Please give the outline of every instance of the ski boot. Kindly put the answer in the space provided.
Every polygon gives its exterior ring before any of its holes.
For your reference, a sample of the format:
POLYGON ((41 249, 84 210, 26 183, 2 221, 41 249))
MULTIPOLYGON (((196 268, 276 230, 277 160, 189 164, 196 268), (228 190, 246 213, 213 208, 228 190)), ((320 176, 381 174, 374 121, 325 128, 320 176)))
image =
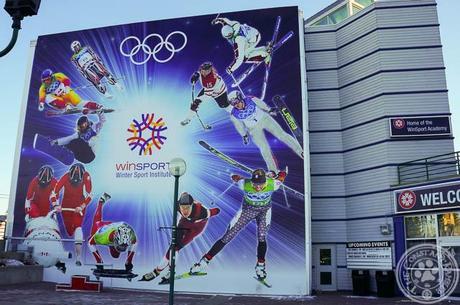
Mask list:
POLYGON ((104 192, 102 196, 101 196, 99 200, 100 200, 101 204, 103 204, 107 202, 111 197, 110 195, 104 192))
POLYGON ((154 279, 160 275, 160 272, 156 269, 152 270, 154 271, 144 274, 142 277, 139 281, 150 281, 154 279))
POLYGON ((125 269, 127 273, 130 273, 131 272, 133 268, 133 265, 130 261, 129 263, 125 263, 125 269))
POLYGON ((206 274, 206 270, 209 263, 209 260, 204 257, 197 263, 196 263, 191 267, 190 272, 191 275, 202 275, 206 274))
POLYGON ((170 283, 170 272, 168 269, 168 272, 164 275, 166 276, 163 276, 158 284, 161 285, 165 285, 170 283))
POLYGON ((105 271, 104 270, 104 268, 103 264, 96 264, 96 271, 101 272, 105 271))
POLYGON ((265 267, 265 263, 262 263, 258 262, 255 267, 255 269, 256 277, 261 280, 264 280, 267 276, 266 270, 265 267))
POLYGON ((79 267, 83 265, 82 264, 81 261, 77 259, 75 262, 75 265, 79 267))

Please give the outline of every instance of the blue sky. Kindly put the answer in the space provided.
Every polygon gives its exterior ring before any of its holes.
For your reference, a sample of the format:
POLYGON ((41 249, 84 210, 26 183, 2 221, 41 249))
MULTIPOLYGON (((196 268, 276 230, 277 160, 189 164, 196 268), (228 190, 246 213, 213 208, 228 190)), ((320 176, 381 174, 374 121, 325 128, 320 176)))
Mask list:
MULTIPOLYGON (((43 1, 38 16, 26 18, 23 22, 18 41, 14 49, 6 56, 0 59, 0 80, 2 96, 1 100, 3 121, 0 130, 0 214, 6 211, 8 203, 7 197, 10 192, 12 169, 16 145, 18 125, 26 75, 26 69, 28 62, 30 41, 35 39, 40 35, 119 24, 222 12, 281 6, 298 5, 303 10, 305 18, 309 17, 333 2, 333 0, 306 0, 302 1, 286 0, 259 0, 245 1, 241 0, 227 1, 203 0, 197 1, 175 0, 163 1, 158 6, 159 1, 145 0, 127 1, 99 0, 74 2, 66 1, 43 1)), ((457 138, 460 131, 460 114, 455 104, 460 95, 460 62, 457 57, 460 52, 460 43, 456 27, 460 5, 460 1, 448 0, 438 0, 438 10, 444 58, 452 117, 454 134, 457 138)), ((2 10, 0 14, 0 49, 4 48, 9 41, 11 34, 11 20, 8 14, 2 10)), ((456 151, 460 146, 460 142, 456 139, 456 151)))

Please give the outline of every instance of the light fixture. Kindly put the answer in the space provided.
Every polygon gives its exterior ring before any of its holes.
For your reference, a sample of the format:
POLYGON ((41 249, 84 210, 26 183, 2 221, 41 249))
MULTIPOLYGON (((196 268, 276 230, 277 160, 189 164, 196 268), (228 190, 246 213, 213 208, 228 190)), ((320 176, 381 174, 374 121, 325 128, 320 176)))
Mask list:
POLYGON ((181 158, 173 158, 169 163, 169 173, 175 177, 174 193, 173 210, 172 234, 170 249, 170 280, 169 301, 169 305, 173 305, 174 303, 175 262, 175 256, 176 252, 175 250, 177 242, 177 222, 178 200, 178 194, 179 180, 180 176, 184 175, 186 171, 186 162, 181 158))
POLYGON ((41 0, 6 0, 4 8, 12 18, 13 22, 12 26, 13 30, 12 38, 6 48, 0 51, 0 57, 2 57, 9 53, 14 46, 17 40, 19 30, 21 29, 21 22, 24 17, 28 16, 32 16, 37 14, 40 6, 41 0))

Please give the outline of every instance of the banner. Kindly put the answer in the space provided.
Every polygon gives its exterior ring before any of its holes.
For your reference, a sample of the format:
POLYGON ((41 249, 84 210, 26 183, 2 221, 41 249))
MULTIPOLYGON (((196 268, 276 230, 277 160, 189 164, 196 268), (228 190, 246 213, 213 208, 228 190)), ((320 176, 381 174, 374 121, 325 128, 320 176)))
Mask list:
POLYGON ((448 209, 460 207, 460 181, 454 181, 456 182, 434 184, 422 187, 416 187, 408 189, 400 190, 394 192, 394 196, 396 213, 400 213, 420 211, 430 211, 442 209, 448 209))
POLYGON ((392 270, 392 256, 391 241, 370 241, 368 242, 353 242, 347 243, 346 253, 347 257, 347 268, 352 269, 362 269, 385 270, 392 270))
POLYGON ((169 161, 176 156, 187 162, 186 174, 179 179, 180 205, 175 290, 195 292, 290 295, 307 293, 308 270, 306 264, 305 207, 310 202, 304 195, 304 164, 302 110, 303 101, 301 63, 303 35, 297 7, 278 8, 163 20, 40 36, 35 50, 21 145, 16 191, 10 206, 14 213, 12 248, 24 244, 34 249, 34 259, 45 266, 45 281, 65 282, 74 274, 91 275, 117 287, 168 290, 169 266, 174 179, 168 172, 169 161))
POLYGON ((429 136, 433 136, 452 135, 451 127, 450 116, 433 116, 431 117, 405 117, 391 118, 389 119, 390 127, 390 137, 408 137, 429 136))

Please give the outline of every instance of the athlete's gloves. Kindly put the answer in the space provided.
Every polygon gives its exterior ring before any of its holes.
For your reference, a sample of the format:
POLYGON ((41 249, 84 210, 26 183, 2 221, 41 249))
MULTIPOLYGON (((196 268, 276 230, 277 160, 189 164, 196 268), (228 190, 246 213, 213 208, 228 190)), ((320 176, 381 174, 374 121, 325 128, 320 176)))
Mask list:
POLYGON ((250 144, 249 143, 249 135, 247 134, 242 137, 243 139, 243 143, 246 145, 250 144))
POLYGON ((61 212, 62 210, 61 204, 60 206, 59 203, 55 204, 53 207, 53 209, 57 211, 55 212, 61 212))
POLYGON ((273 107, 268 110, 268 114, 272 116, 277 116, 278 110, 278 108, 274 107, 273 107))
POLYGON ((52 144, 53 146, 58 145, 58 140, 51 140, 50 142, 51 146, 52 144))
POLYGON ((284 181, 287 175, 287 172, 285 171, 282 171, 278 172, 278 173, 276 177, 276 179, 282 182, 284 181))
POLYGON ((200 74, 198 72, 194 72, 191 77, 190 81, 192 84, 196 83, 199 79, 200 74))
POLYGON ((44 109, 44 103, 42 102, 40 102, 38 106, 38 110, 41 111, 45 110, 44 109))
POLYGON ((233 72, 230 66, 226 68, 226 73, 230 75, 233 73, 233 72))
POLYGON ((191 108, 191 110, 196 112, 198 109, 199 105, 201 102, 201 100, 197 99, 195 99, 191 104, 190 110, 191 108))
POLYGON ((277 176, 276 172, 272 170, 271 170, 267 172, 266 175, 268 177, 273 179, 274 178, 277 176))
POLYGON ((82 212, 84 208, 85 207, 79 206, 75 208, 75 213, 80 214, 82 214, 82 212))
POLYGON ((224 25, 224 23, 223 19, 219 18, 216 18, 212 20, 211 23, 213 25, 219 24, 219 23, 223 25, 224 25))
POLYGON ((133 264, 131 262, 127 262, 126 264, 125 262, 125 270, 128 272, 132 271, 133 267, 133 264))
POLYGON ((242 177, 241 176, 236 174, 232 174, 231 177, 231 178, 234 182, 238 182, 240 180, 244 178, 242 177))

